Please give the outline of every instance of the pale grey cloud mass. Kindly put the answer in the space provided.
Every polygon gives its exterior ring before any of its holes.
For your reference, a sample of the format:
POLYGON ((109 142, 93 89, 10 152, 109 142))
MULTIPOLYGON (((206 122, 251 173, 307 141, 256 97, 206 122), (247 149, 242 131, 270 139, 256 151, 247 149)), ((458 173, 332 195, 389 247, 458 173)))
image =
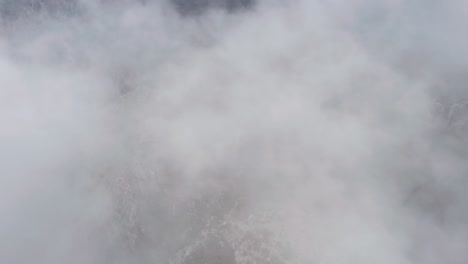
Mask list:
POLYGON ((456 0, 447 1, 231 0, 163 1, 123 0, 0 0, 0 263, 49 263, 285 264, 322 263, 459 264, 468 262, 467 126, 468 92, 465 88, 468 65, 465 2, 456 0))

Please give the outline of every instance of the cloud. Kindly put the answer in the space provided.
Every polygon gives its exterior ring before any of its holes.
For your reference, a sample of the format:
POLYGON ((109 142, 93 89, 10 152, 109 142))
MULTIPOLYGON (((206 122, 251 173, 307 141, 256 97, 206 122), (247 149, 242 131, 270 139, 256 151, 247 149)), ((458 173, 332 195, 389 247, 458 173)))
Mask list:
POLYGON ((0 156, 3 164, 0 168, 0 237, 2 262, 75 263, 134 263, 149 262, 176 263, 207 263, 221 257, 225 263, 350 263, 462 263, 467 257, 463 246, 466 242, 464 139, 463 102, 453 103, 442 98, 462 98, 459 82, 440 88, 449 75, 462 79, 464 47, 434 38, 427 42, 416 36, 429 36, 436 24, 440 35, 463 17, 446 18, 457 10, 448 3, 442 4, 441 19, 431 23, 428 14, 434 14, 435 4, 395 2, 285 1, 260 1, 250 10, 231 13, 214 8, 198 16, 184 17, 168 2, 144 2, 122 1, 113 5, 104 2, 78 1, 74 14, 42 8, 30 13, 6 1, 2 6, 3 22, 0 50, 0 156), (427 67, 418 72, 410 58, 421 59, 427 67), (12 19, 13 9, 21 15, 12 19))

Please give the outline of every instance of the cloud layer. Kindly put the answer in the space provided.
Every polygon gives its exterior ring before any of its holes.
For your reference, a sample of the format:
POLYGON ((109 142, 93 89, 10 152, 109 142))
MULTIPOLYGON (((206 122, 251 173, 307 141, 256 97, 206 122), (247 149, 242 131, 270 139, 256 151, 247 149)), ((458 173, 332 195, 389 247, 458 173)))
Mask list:
POLYGON ((39 5, 9 1, 0 2, 3 23, 0 32, 0 161, 0 263, 221 263, 464 263, 468 257, 466 201, 466 141, 464 73, 466 54, 461 24, 465 21, 458 1, 436 3, 393 1, 259 1, 242 12, 208 7, 202 15, 184 16, 168 1, 121 1, 113 4, 86 0, 69 2, 49 1, 39 5))

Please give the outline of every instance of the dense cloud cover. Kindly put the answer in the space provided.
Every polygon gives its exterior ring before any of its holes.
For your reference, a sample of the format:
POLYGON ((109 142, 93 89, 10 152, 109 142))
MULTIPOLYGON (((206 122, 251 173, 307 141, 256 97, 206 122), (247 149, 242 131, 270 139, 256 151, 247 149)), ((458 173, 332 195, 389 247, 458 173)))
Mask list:
POLYGON ((0 213, 0 263, 154 263, 195 264, 378 263, 401 264, 464 263, 468 260, 467 127, 468 90, 464 89, 468 59, 465 4, 460 1, 349 1, 329 0, 187 1, 1 0, 0 5, 0 213))

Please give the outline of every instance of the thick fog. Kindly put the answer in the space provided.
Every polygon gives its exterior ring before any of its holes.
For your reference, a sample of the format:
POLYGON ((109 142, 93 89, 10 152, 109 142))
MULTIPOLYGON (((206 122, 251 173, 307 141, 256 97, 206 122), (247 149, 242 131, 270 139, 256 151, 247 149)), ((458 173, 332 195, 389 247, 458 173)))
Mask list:
POLYGON ((169 0, 163 1, 139 0, 0 0, 0 263, 78 263, 257 264, 353 263, 374 264, 460 264, 468 262, 468 91, 468 10, 465 1, 343 0, 169 0))

